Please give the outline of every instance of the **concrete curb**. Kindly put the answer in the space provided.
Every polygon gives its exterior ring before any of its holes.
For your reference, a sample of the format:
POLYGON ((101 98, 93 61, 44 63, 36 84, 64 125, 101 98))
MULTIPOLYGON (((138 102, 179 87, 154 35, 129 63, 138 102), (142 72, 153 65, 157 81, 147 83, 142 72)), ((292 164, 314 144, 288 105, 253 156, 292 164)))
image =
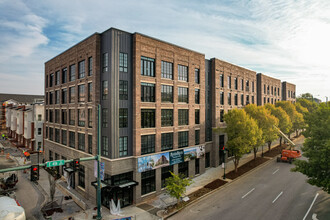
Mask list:
MULTIPOLYGON (((249 171, 229 182, 228 182, 222 186, 205 194, 200 197, 199 197, 190 203, 186 206, 182 207, 181 209, 177 210, 170 214, 163 217, 164 220, 167 219, 172 216, 179 212, 183 209, 188 207, 201 200, 216 192, 226 188, 227 187, 232 183, 243 178, 256 171, 264 167, 269 164, 273 161, 276 160, 277 156, 274 157, 263 163, 253 169, 249 171)), ((302 138, 304 136, 300 136, 297 138, 293 139, 293 141, 296 141, 302 138)), ((225 181, 227 180, 221 179, 219 179, 225 181)), ((273 148, 272 146, 271 149, 273 148)))

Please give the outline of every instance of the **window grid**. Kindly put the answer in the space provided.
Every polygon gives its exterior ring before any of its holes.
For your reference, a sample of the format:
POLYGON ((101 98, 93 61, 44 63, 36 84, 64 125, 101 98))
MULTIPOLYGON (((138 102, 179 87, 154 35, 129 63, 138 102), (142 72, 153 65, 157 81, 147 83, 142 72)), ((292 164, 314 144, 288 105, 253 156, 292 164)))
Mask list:
POLYGON ((81 79, 85 77, 85 60, 81 61, 78 63, 78 78, 81 79))
POLYGON ((161 76, 162 78, 173 79, 173 63, 168 62, 164 61, 161 61, 161 76))
POLYGON ((178 112, 178 120, 179 126, 182 125, 188 125, 189 123, 189 110, 187 109, 179 109, 178 112))
POLYGON ((155 170, 149 170, 151 171, 146 171, 141 173, 141 194, 144 195, 148 193, 152 192, 156 190, 155 177, 155 170))
POLYGON ((200 143, 200 130, 195 130, 195 145, 199 145, 200 143))
POLYGON ((199 109, 195 109, 195 124, 200 124, 200 110, 199 109))
POLYGON ((108 147, 108 137, 106 136, 102 136, 102 148, 101 150, 102 156, 108 156, 109 152, 107 151, 109 150, 108 147))
POLYGON ((141 155, 153 153, 155 152, 155 135, 145 135, 141 136, 141 155))
POLYGON ((94 58, 90 57, 88 59, 88 76, 92 76, 93 74, 93 59, 94 58))
POLYGON ((128 98, 128 81, 124 80, 120 80, 119 83, 119 99, 122 100, 127 100, 128 98))
POLYGON ((173 126, 173 109, 162 109, 161 112, 161 126, 164 127, 169 126, 173 126))
POLYGON ((141 109, 141 128, 148 128, 155 127, 155 109, 141 109))
POLYGON ((120 157, 127 156, 128 154, 128 137, 126 136, 122 137, 120 137, 119 140, 119 155, 120 157))
POLYGON ((108 81, 102 81, 102 100, 106 100, 108 96, 108 81))
POLYGON ((155 84, 147 83, 141 83, 141 102, 155 102, 155 84))
POLYGON ((76 70, 75 69, 75 64, 74 64, 70 66, 69 73, 69 81, 74 81, 75 79, 75 74, 76 70))
POLYGON ((182 102, 187 103, 189 102, 188 89, 189 88, 182 87, 178 87, 178 102, 182 102))
POLYGON ((188 68, 187 66, 179 65, 178 66, 178 80, 179 80, 183 81, 188 82, 188 68))
POLYGON ((141 56, 141 75, 154 77, 155 75, 155 60, 152 58, 145 57, 141 56))
POLYGON ((195 69, 195 83, 200 84, 200 70, 196 68, 195 69))
POLYGON ((200 89, 195 89, 195 104, 200 104, 200 89))
POLYGON ((126 108, 120 108, 119 111, 119 127, 122 128, 128 127, 128 109, 126 108))
POLYGON ((162 133, 161 136, 161 150, 164 151, 173 149, 173 133, 162 133))
POLYGON ((85 134, 79 133, 78 134, 78 150, 85 151, 85 134))
POLYGON ((120 53, 119 56, 120 54, 119 59, 119 71, 122 72, 128 72, 128 54, 126 53, 120 53))
POLYGON ((103 70, 102 68, 103 72, 107 72, 108 70, 108 53, 103 53, 103 70))
POLYGON ((166 85, 162 85, 161 88, 161 101, 164 102, 168 102, 173 103, 173 86, 166 85))
POLYGON ((108 126, 108 109, 106 108, 102 108, 102 126, 103 128, 107 128, 108 126))
POLYGON ((189 131, 184 131, 182 132, 178 132, 178 147, 180 148, 187 147, 189 144, 189 131))
POLYGON ((84 84, 82 85, 78 85, 78 102, 85 102, 85 86, 84 84))
POLYGON ((85 125, 85 109, 78 109, 78 126, 80 127, 84 127, 85 125))

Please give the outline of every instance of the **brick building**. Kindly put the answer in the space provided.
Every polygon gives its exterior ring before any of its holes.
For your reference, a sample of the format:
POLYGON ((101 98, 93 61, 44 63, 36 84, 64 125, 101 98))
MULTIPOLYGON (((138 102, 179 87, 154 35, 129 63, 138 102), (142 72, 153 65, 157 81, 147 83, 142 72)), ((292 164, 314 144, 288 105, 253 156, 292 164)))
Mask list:
MULTIPOLYGON (((120 198, 123 206, 138 203, 163 191, 165 179, 170 176, 170 171, 192 177, 205 172, 206 168, 219 165, 223 160, 223 156, 219 152, 219 146, 225 143, 225 134, 212 134, 212 127, 224 126, 221 118, 224 113, 234 108, 241 108, 250 103, 257 103, 257 81, 256 72, 214 58, 206 61, 204 54, 194 51, 138 33, 131 33, 111 28, 104 32, 94 34, 45 63, 45 94, 46 98, 45 149, 47 160, 70 159, 95 155, 97 147, 97 105, 101 104, 101 150, 102 160, 105 164, 105 185, 102 189, 102 204, 109 207, 109 200, 120 198)), ((94 161, 82 162, 79 172, 70 174, 72 187, 86 198, 95 198, 96 190, 91 183, 96 180, 94 176, 94 161)), ((62 167, 59 172, 64 172, 62 167)))
POLYGON ((257 73, 257 105, 263 105, 269 103, 274 104, 278 101, 282 101, 281 90, 281 80, 270 77, 261 73, 257 73))
POLYGON ((285 101, 289 101, 293 103, 297 102, 296 101, 296 86, 293 84, 286 82, 282 82, 282 100, 285 101))

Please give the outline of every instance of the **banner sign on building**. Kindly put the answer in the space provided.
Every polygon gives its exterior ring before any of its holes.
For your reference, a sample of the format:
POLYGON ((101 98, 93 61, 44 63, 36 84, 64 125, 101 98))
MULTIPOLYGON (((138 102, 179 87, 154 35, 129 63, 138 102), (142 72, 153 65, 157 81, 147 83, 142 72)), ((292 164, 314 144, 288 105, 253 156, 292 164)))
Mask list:
POLYGON ((169 158, 169 152, 165 152, 167 153, 163 153, 149 156, 143 157, 138 158, 138 172, 142 172, 150 170, 155 169, 166 166, 168 166, 170 165, 169 158))
POLYGON ((202 145, 194 147, 180 150, 179 150, 163 153, 138 158, 138 172, 143 172, 171 165, 177 164, 194 159, 203 157, 205 154, 205 145, 202 145))
POLYGON ((175 151, 169 152, 170 158, 170 165, 176 164, 184 162, 184 151, 182 150, 179 150, 175 151))

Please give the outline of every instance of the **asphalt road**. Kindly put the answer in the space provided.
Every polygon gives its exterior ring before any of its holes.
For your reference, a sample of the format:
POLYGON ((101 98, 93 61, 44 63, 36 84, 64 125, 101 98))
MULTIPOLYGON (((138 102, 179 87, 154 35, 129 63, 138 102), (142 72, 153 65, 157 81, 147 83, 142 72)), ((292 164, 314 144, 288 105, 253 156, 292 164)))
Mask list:
MULTIPOLYGON (((290 170, 294 165, 286 163, 278 163, 274 160, 265 166, 236 181, 229 184, 222 189, 192 205, 186 208, 169 219, 175 220, 194 219, 201 219, 205 220, 210 219, 231 220, 236 219, 252 220, 261 219, 273 220, 286 219, 314 219, 330 219, 330 196, 319 189, 306 183, 306 177, 300 173, 291 172, 290 170), (312 202, 316 196, 315 203, 312 202)), ((303 139, 296 145, 300 148, 303 139)))

